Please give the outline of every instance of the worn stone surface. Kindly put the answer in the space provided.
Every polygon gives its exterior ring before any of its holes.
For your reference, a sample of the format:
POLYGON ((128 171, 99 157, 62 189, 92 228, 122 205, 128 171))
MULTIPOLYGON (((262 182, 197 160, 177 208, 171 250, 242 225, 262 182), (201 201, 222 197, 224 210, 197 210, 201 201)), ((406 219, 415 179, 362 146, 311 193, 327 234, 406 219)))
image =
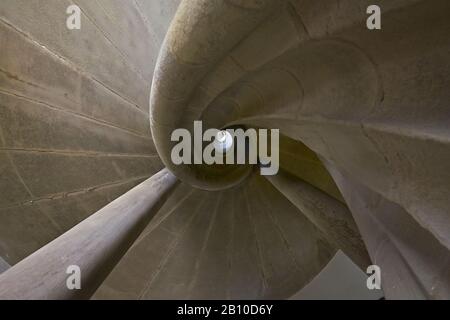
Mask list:
POLYGON ((154 68, 161 43, 179 1, 173 0, 157 4, 161 11, 157 12, 142 1, 115 1, 5 0, 0 3, 0 171, 0 254, 8 263, 15 264, 54 238, 83 220, 131 188, 163 168, 156 151, 150 133, 148 114, 148 100, 154 68), (66 26, 66 8, 75 2, 82 9, 81 30, 68 30, 66 26))
POLYGON ((159 172, 109 204, 53 241, 18 263, 0 275, 0 299, 25 299, 29 300, 58 299, 89 299, 153 217, 177 183, 177 179, 166 168, 159 172), (74 271, 68 268, 78 266, 81 286, 78 290, 71 290, 67 283, 68 271, 72 275, 74 271))
POLYGON ((235 189, 218 192, 194 190, 185 184, 178 187, 140 237, 96 293, 93 299, 282 299, 290 297, 312 279, 328 262, 337 250, 328 243, 323 233, 312 224, 280 193, 263 178, 255 175, 235 189))
POLYGON ((351 213, 344 204, 340 203, 325 193, 305 182, 293 176, 282 170, 276 176, 268 176, 267 179, 297 207, 318 229, 322 231, 330 242, 335 246, 339 248, 357 265, 363 270, 366 270, 367 266, 372 264, 357 226, 354 221, 351 213))
MULTIPOLYGON (((449 1, 379 1, 382 11, 382 30, 372 31, 366 27, 368 1, 315 1, 311 0, 261 1, 259 7, 247 8, 228 1, 214 3, 198 0, 193 5, 183 2, 167 35, 156 69, 156 79, 151 94, 151 125, 155 144, 163 162, 185 182, 206 190, 228 188, 240 180, 235 176, 231 179, 227 170, 217 171, 214 177, 197 172, 206 169, 187 165, 174 168, 170 161, 171 145, 168 134, 172 128, 182 125, 188 127, 193 118, 199 117, 211 127, 241 126, 280 129, 282 134, 302 143, 325 161, 345 173, 356 186, 338 185, 355 219, 365 207, 373 215, 379 215, 378 209, 404 215, 395 225, 407 224, 416 229, 417 242, 402 246, 394 244, 396 252, 369 244, 378 238, 374 233, 363 238, 372 259, 381 250, 380 266, 388 270, 405 270, 404 277, 386 277, 386 297, 448 298, 449 279, 447 259, 426 259, 421 252, 427 246, 437 256, 447 256, 450 248, 449 155, 448 137, 450 68, 448 36, 450 25, 447 15, 450 5, 449 1), (417 276, 423 267, 423 258, 427 261, 427 277, 417 276), (353 194, 360 199, 357 205, 353 203, 353 194), (232 22, 236 19, 246 20, 240 25, 232 22), (410 296, 406 292, 406 287, 412 288, 410 296), (372 202, 380 203, 372 208, 372 202)), ((300 167, 304 159, 293 157, 290 161, 285 158, 283 165, 306 178, 308 182, 331 195, 340 196, 339 192, 323 190, 327 183, 316 176, 312 180, 304 171, 292 169, 295 159, 300 167)), ((398 227, 390 236, 405 240, 409 231, 398 227)), ((281 154, 289 153, 289 149, 282 149, 281 154)))
POLYGON ((327 165, 347 200, 348 204, 354 215, 355 220, 365 241, 373 263, 379 266, 382 270, 381 277, 385 294, 388 299, 448 299, 450 292, 450 254, 447 248, 440 243, 429 230, 424 228, 401 206, 386 199, 355 181, 344 172, 340 171, 331 165, 327 165))
POLYGON ((134 0, 72 0, 82 8, 83 32, 67 31, 64 12, 70 1, 42 0, 3 0, 0 5, 0 145, 0 254, 12 265, 166 165, 182 182, 96 294, 95 298, 157 299, 162 298, 287 298, 309 282, 323 268, 337 249, 346 250, 357 242, 359 267, 368 264, 361 237, 372 261, 382 267, 383 287, 386 298, 449 298, 448 256, 450 247, 449 154, 448 140, 450 65, 449 61, 450 3, 446 0, 381 0, 382 31, 367 31, 366 24, 368 0, 266 0, 250 1, 222 0, 134 0), (296 181, 301 181, 308 194, 296 195, 291 184, 278 192, 250 166, 175 166, 170 160, 172 130, 181 127, 192 129, 192 121, 202 119, 206 127, 238 126, 281 129, 280 166, 296 181), (318 217, 333 217, 337 207, 344 214, 335 226, 318 217))

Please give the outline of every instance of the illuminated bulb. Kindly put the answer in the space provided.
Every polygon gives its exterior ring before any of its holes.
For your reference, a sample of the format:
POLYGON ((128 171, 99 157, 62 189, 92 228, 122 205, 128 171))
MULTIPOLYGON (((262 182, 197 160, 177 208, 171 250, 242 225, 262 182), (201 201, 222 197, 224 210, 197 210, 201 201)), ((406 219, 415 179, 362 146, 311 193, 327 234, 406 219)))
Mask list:
POLYGON ((228 152, 231 148, 233 144, 233 139, 231 135, 228 131, 224 130, 217 132, 214 143, 214 145, 216 152, 224 154, 228 152))

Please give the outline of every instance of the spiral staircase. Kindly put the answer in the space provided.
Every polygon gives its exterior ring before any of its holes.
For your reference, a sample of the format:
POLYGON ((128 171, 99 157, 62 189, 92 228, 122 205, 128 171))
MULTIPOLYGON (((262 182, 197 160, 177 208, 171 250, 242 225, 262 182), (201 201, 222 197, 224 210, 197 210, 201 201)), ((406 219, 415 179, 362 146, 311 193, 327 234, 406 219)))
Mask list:
POLYGON ((0 3, 0 149, 0 257, 9 268, 0 276, 0 299, 43 298, 146 299, 288 299, 313 281, 340 250, 364 272, 369 265, 380 266, 383 292, 387 299, 450 299, 450 150, 449 146, 450 56, 450 3, 446 0, 378 0, 382 13, 382 30, 368 30, 366 8, 375 2, 363 0, 129 0, 72 0, 5 0, 0 3), (171 159, 173 129, 184 128, 192 131, 195 120, 201 120, 206 128, 264 128, 280 130, 280 170, 275 176, 261 176, 257 165, 175 165, 171 159), (81 265, 83 288, 80 292, 66 290, 66 265, 81 265), (82 10, 82 30, 66 30, 66 6, 76 3, 82 10))

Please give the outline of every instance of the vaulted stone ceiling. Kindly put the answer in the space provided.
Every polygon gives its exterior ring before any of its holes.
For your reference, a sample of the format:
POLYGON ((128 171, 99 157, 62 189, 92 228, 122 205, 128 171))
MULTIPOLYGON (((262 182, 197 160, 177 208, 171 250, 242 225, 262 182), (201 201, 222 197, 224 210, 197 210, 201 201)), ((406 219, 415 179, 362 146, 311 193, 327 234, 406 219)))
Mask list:
POLYGON ((257 0, 173 0, 21 1, 5 0, 0 3, 0 171, 0 256, 13 265, 165 166, 169 168, 182 182, 98 291, 95 298, 289 298, 316 276, 340 248, 363 270, 371 263, 382 266, 384 289, 387 298, 444 298, 450 296, 450 254, 448 108, 450 79, 448 1, 378 0, 383 10, 383 30, 371 31, 366 29, 366 9, 373 1, 257 0), (244 126, 281 129, 280 174, 265 180, 250 167, 175 166, 170 160, 170 131, 181 126, 190 129, 198 118, 210 127, 244 126), (64 12, 72 2, 82 8, 83 27, 78 31, 66 30, 64 12), (340 215, 336 224, 327 213, 340 215))

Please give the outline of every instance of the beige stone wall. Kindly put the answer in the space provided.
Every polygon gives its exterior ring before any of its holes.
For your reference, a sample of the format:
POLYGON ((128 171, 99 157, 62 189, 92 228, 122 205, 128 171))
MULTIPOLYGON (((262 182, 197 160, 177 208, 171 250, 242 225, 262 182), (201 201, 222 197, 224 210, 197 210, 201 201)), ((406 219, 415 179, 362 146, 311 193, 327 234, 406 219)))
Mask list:
POLYGON ((10 265, 17 262, 162 168, 151 138, 148 116, 148 100, 155 62, 168 25, 178 5, 178 0, 151 1, 87 0, 66 1, 54 0, 5 0, 0 2, 0 248, 0 254, 10 265), (79 5, 82 11, 81 30, 68 30, 66 26, 66 8, 73 3, 79 5))
POLYGON ((96 294, 96 298, 287 298, 311 280, 338 249, 359 255, 348 254, 364 271, 369 262, 381 266, 385 298, 446 299, 450 296, 449 273, 450 254, 448 101, 450 80, 448 0, 378 0, 383 11, 382 30, 367 30, 365 18, 370 0, 183 0, 167 34, 166 32, 179 0, 59 0, 23 1, 3 0, 0 5, 0 219, 0 255, 12 265, 162 167, 161 160, 182 182, 96 294), (281 129, 281 168, 290 175, 267 180, 252 173, 252 166, 177 166, 170 160, 172 130, 181 127, 190 128, 199 117, 207 127, 245 126, 281 129), (82 31, 69 31, 65 26, 65 8, 74 2, 82 7, 82 31), (152 137, 149 127, 149 97, 152 137))

